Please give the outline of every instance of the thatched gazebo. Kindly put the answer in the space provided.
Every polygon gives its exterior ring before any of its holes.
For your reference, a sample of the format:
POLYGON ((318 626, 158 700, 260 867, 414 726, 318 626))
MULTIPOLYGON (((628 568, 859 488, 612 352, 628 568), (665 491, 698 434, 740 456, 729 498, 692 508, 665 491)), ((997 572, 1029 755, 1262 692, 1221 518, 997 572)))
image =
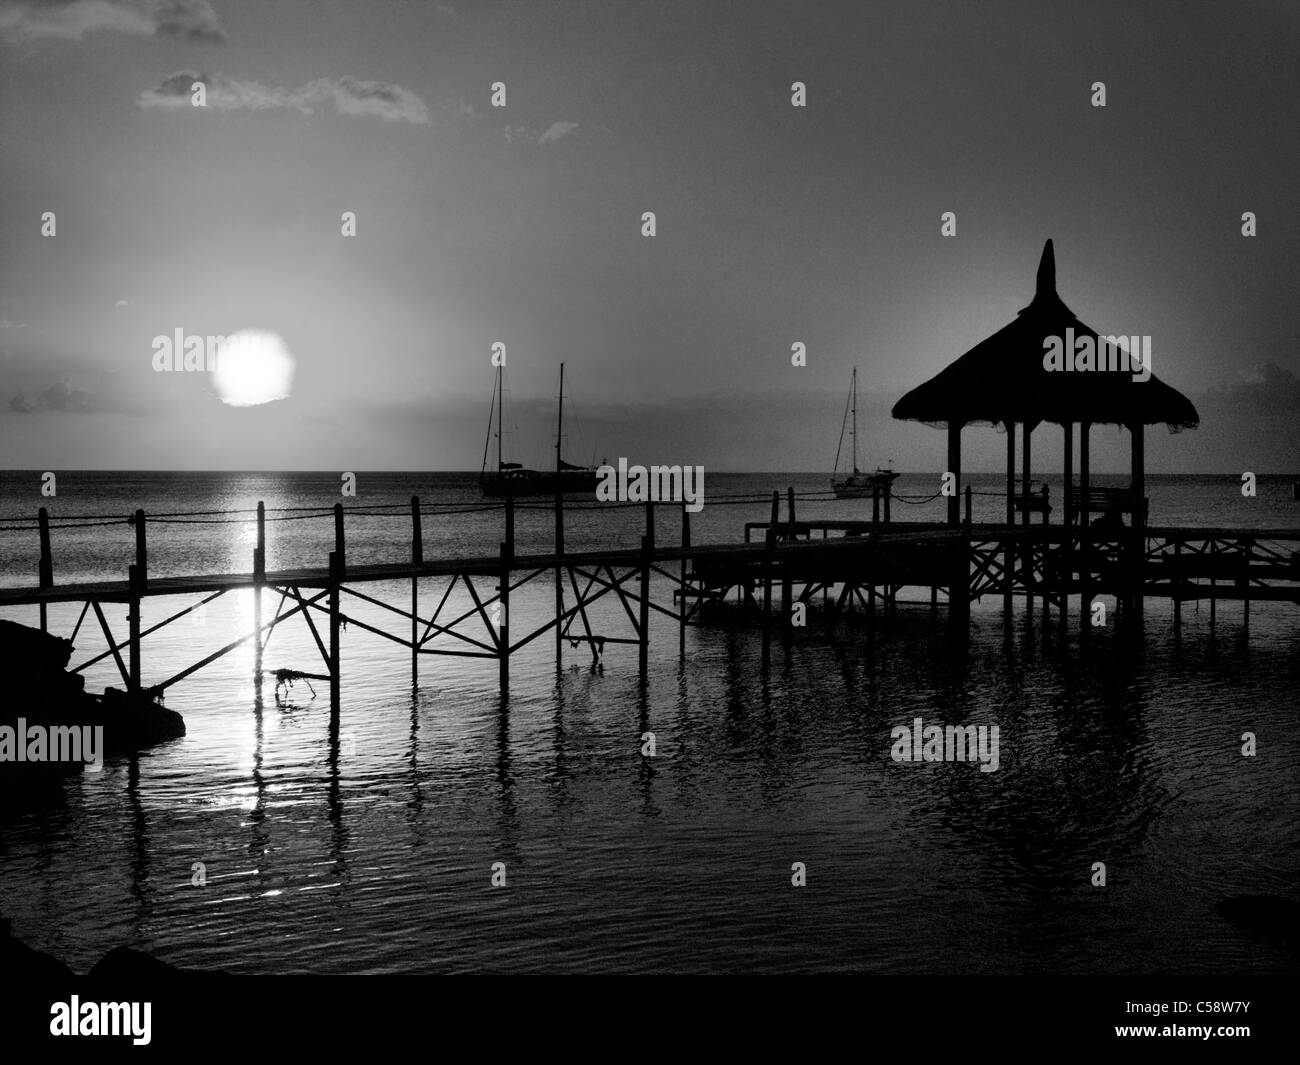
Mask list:
POLYGON ((1118 357, 1118 348, 1098 346, 1098 334, 1078 320, 1056 293, 1053 243, 1049 238, 1042 253, 1034 298, 1012 322, 965 353, 935 376, 904 395, 893 407, 892 416, 948 428, 948 468, 957 478, 958 488, 948 503, 948 523, 955 525, 960 521, 961 450, 961 427, 974 424, 1004 425, 1007 433, 1007 524, 1015 523, 1015 424, 1022 425, 1022 495, 1025 523, 1029 520, 1030 441, 1033 428, 1043 421, 1064 427, 1065 524, 1072 524, 1074 502, 1080 499, 1079 524, 1088 524, 1089 496, 1089 430, 1092 424, 1118 424, 1130 430, 1132 445, 1130 496, 1134 527, 1144 522, 1144 426, 1165 423, 1174 431, 1198 426, 1199 416, 1188 398, 1151 374, 1145 381, 1122 369, 1051 370, 1044 367, 1045 341, 1051 337, 1090 337, 1094 347, 1118 357), (1080 491, 1072 492, 1074 424, 1080 425, 1080 491))

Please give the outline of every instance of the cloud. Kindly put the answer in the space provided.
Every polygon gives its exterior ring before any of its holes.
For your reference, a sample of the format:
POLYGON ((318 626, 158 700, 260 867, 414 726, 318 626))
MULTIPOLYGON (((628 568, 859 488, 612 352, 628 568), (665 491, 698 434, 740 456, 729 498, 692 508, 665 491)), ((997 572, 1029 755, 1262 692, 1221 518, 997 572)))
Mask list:
POLYGON ((505 142, 510 145, 516 140, 525 141, 541 145, 558 141, 566 137, 574 135, 579 128, 579 124, 575 122, 563 121, 555 121, 540 136, 536 136, 534 128, 525 125, 515 126, 505 126, 503 135, 505 142))
POLYGON ((11 0, 0 5, 0 38, 21 43, 46 39, 80 40, 88 34, 101 32, 143 36, 171 37, 189 41, 210 42, 224 41, 226 37, 208 0, 11 0))
POLYGON ((1246 372, 1239 372, 1235 380, 1223 387, 1209 390, 1197 399, 1197 403, 1226 404, 1239 408, 1243 413, 1243 422, 1248 422, 1251 414, 1274 413, 1300 414, 1300 377, 1285 367, 1270 361, 1254 367, 1246 372))
POLYGON ((66 412, 85 412, 91 409, 90 397, 86 392, 71 388, 69 378, 65 377, 38 393, 34 399, 30 399, 21 391, 11 398, 9 405, 11 412, 26 413, 44 410, 66 412))
POLYGON ((449 112, 455 119, 468 119, 477 120, 479 116, 474 109, 473 105, 462 100, 446 102, 439 105, 443 110, 449 112))
POLYGON ((430 123, 428 107, 417 95, 395 84, 357 79, 349 76, 316 79, 295 90, 291 90, 187 70, 172 74, 156 87, 142 92, 136 103, 143 108, 179 109, 191 108, 193 82, 202 82, 205 87, 205 109, 213 111, 265 110, 288 109, 311 115, 316 107, 331 106, 340 114, 377 116, 387 122, 403 121, 423 125, 430 123))
POLYGON ((560 140, 575 133, 579 127, 578 122, 556 121, 541 135, 537 142, 540 145, 560 140))
MULTIPOLYGON (((180 409, 173 396, 142 395, 139 379, 121 373, 62 373, 56 382, 45 387, 31 383, 31 375, 26 375, 30 387, 17 389, 8 402, 8 411, 19 414, 49 412, 79 415, 115 414, 143 415, 166 403, 180 409)), ((151 380, 147 383, 154 386, 157 382, 151 380)))
POLYGON ((124 299, 120 299, 115 302, 114 306, 118 308, 125 307, 129 306, 129 302, 124 299))

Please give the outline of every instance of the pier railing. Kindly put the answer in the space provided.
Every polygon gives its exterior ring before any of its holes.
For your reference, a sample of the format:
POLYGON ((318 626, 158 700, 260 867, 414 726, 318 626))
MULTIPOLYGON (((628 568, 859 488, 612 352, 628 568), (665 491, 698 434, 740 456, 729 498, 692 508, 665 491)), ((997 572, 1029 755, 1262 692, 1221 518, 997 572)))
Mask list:
POLYGON ((43 630, 51 603, 83 603, 71 639, 93 615, 108 648, 75 668, 80 671, 111 657, 128 690, 161 692, 252 640, 258 681, 266 642, 277 625, 301 614, 324 663, 336 706, 344 623, 408 648, 415 677, 420 654, 497 659, 502 691, 508 689, 510 656, 550 631, 559 665, 565 644, 586 645, 595 663, 608 645, 637 645, 640 673, 646 673, 652 612, 677 622, 680 655, 685 655, 686 627, 735 594, 738 605, 762 626, 765 662, 774 629, 789 633, 793 617, 820 599, 830 621, 860 607, 873 620, 878 604, 892 614, 904 588, 929 588, 932 613, 944 595, 952 628, 964 630, 971 600, 1001 594, 1009 618, 1014 596, 1066 622, 1072 596, 1078 596, 1084 632, 1092 599, 1111 593, 1125 608, 1141 610, 1144 598, 1168 598, 1180 623, 1182 602, 1224 600, 1256 600, 1300 601, 1300 530, 974 523, 968 485, 964 523, 826 519, 807 516, 807 504, 831 500, 829 493, 785 493, 784 515, 780 493, 710 498, 709 506, 770 504, 769 520, 745 522, 743 543, 692 544, 690 513, 682 503, 519 502, 511 496, 485 503, 406 503, 246 510, 80 515, 52 520, 45 507, 32 519, 0 520, 3 534, 38 533, 39 556, 33 585, 0 589, 0 607, 37 606, 43 630), (253 590, 254 629, 166 679, 144 683, 141 641, 227 593, 253 590), (154 576, 150 570, 148 529, 174 523, 249 524, 255 528, 250 569, 242 573, 154 576), (62 528, 97 527, 126 521, 133 531, 134 555, 125 579, 57 584, 54 535, 62 528), (427 558, 423 518, 500 510, 503 533, 497 552, 467 558, 427 558), (642 508, 645 526, 637 544, 574 552, 564 549, 565 510, 642 508), (267 525, 275 521, 332 520, 333 542, 324 567, 267 569, 267 525), (345 517, 390 517, 410 522, 409 559, 366 563, 347 554, 345 517), (512 634, 511 594, 549 573, 554 577, 554 609, 550 616, 512 634), (514 537, 518 509, 555 511, 555 549, 520 553, 514 537), (199 600, 145 629, 140 605, 147 597, 198 596, 199 600), (597 631, 590 608, 606 595, 621 603, 627 624, 623 631, 597 631), (400 634, 344 612, 344 596, 403 619, 400 634), (410 610, 359 590, 363 584, 409 580, 410 610), (655 510, 667 506, 681 510, 680 544, 656 542, 655 510), (106 603, 126 603, 128 636, 118 641, 103 609, 106 603), (420 611, 421 585, 442 585, 437 607, 427 618, 420 611), (262 593, 280 594, 271 621, 262 621, 262 593), (665 602, 653 598, 656 578, 673 589, 665 602), (458 587, 469 597, 468 610, 450 606, 458 587))

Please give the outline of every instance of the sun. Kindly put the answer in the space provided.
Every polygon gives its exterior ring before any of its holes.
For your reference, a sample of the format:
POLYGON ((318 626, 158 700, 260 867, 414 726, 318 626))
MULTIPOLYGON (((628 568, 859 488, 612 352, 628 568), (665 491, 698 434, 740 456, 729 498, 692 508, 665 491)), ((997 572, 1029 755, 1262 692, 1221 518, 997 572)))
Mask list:
POLYGON ((247 329, 232 334, 218 345, 214 382, 221 400, 231 406, 253 406, 284 399, 290 394, 294 369, 294 360, 283 340, 275 333, 263 330, 247 329))

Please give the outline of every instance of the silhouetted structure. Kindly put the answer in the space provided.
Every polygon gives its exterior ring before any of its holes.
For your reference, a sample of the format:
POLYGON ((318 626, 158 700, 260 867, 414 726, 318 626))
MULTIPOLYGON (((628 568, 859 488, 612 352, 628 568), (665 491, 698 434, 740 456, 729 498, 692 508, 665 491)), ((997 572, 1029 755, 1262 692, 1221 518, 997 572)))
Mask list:
POLYGON ((1073 524, 1076 508, 1081 526, 1087 526, 1089 511, 1117 507, 1132 513, 1135 527, 1144 524, 1144 426, 1164 422, 1174 431, 1198 426, 1199 416, 1188 398, 1153 375, 1137 381, 1131 373, 1108 370, 1051 371, 1044 367, 1045 339, 1066 336, 1067 330, 1098 343, 1098 334, 1078 319, 1056 292, 1053 242, 1047 240, 1040 262, 1034 298, 1010 324, 975 346, 934 377, 902 396, 891 412, 896 419, 921 421, 948 429, 948 469, 957 477, 957 489, 948 501, 948 524, 959 524, 961 465, 960 437, 963 426, 985 423, 1007 427, 1007 523, 1013 525, 1018 504, 1028 525, 1031 431, 1046 421, 1064 427, 1065 525, 1073 524), (1126 426, 1132 437, 1131 485, 1127 496, 1089 490, 1089 428, 1096 423, 1126 426), (1022 481, 1019 505, 1014 490, 1016 423, 1022 426, 1022 481), (1080 425, 1080 491, 1072 491, 1074 426, 1080 425))

